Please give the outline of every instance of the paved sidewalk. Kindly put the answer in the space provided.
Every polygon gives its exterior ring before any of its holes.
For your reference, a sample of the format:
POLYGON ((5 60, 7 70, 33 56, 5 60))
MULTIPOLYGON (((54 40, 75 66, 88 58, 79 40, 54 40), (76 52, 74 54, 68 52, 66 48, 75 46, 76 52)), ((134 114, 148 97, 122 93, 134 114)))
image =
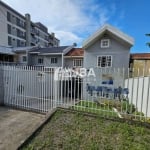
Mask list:
POLYGON ((27 136, 29 136, 32 131, 45 119, 45 115, 39 114, 36 113, 23 111, 12 109, 5 107, 0 107, 0 150, 16 150, 17 147, 25 140, 27 136))

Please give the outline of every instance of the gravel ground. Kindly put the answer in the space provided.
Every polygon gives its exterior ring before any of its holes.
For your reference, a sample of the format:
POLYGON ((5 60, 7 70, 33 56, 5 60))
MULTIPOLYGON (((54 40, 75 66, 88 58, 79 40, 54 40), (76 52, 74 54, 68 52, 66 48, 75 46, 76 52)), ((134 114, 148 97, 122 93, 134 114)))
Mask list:
POLYGON ((16 150, 17 148, 35 129, 45 118, 45 115, 40 114, 36 113, 23 111, 12 109, 5 107, 0 107, 0 150, 16 150))

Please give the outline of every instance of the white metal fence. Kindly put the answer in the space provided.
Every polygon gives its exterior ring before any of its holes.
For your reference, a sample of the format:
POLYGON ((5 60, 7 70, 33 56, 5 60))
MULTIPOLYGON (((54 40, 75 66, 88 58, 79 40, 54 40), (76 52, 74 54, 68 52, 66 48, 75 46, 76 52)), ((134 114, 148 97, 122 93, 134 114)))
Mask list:
POLYGON ((54 95, 55 90, 54 85, 54 78, 53 80, 54 69, 52 68, 37 67, 21 66, 3 66, 4 76, 4 104, 6 105, 18 107, 20 108, 33 110, 38 111, 45 112, 52 108, 56 107, 56 103, 54 95))
POLYGON ((142 77, 136 75, 136 77, 132 74, 130 69, 105 69, 95 68, 91 70, 89 68, 87 69, 55 68, 37 67, 23 66, 1 66, 1 72, 0 76, 3 76, 3 83, 4 89, 0 91, 5 93, 0 95, 4 97, 4 104, 10 106, 36 111, 43 112, 47 112, 50 110, 59 106, 77 110, 95 113, 111 117, 120 117, 148 121, 150 114, 150 74, 142 77))

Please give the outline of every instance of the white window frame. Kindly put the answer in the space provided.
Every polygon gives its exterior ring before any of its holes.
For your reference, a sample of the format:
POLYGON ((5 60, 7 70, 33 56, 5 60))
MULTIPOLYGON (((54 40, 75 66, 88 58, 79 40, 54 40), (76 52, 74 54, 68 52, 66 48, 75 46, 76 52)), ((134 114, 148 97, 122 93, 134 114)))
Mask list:
POLYGON ((101 48, 109 48, 110 46, 110 40, 108 39, 102 39, 100 44, 101 48), (104 45, 104 42, 108 42, 108 44, 106 45, 104 45))
POLYGON ((109 68, 112 67, 112 59, 112 55, 101 55, 97 56, 97 67, 102 68, 109 68), (102 65, 102 61, 99 66, 99 57, 106 57, 106 59, 105 66, 103 67, 102 65), (110 56, 111 60, 109 61, 108 61, 108 60, 110 56), (110 66, 109 63, 109 62, 110 62, 110 66))
POLYGON ((56 57, 51 57, 50 62, 51 60, 51 64, 57 64, 58 60, 58 58, 56 57))
POLYGON ((83 67, 83 59, 73 59, 73 67, 83 67), (78 64, 79 64, 79 65, 78 66, 78 64))

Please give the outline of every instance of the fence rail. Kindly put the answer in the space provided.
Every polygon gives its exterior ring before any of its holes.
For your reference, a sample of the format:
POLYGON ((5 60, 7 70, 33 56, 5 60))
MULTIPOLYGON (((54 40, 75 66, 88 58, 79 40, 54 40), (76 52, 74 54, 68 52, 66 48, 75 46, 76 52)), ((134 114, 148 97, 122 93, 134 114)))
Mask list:
POLYGON ((43 112, 47 112, 54 108, 59 106, 77 110, 95 113, 106 116, 111 117, 129 118, 132 119, 145 121, 149 121, 150 115, 150 70, 148 74, 141 76, 136 72, 136 76, 134 73, 134 69, 132 69, 132 75, 131 73, 131 69, 103 69, 95 68, 90 72, 89 67, 84 74, 82 69, 62 68, 37 67, 25 66, 1 66, 0 73, 0 77, 2 77, 3 82, 0 82, 1 91, 0 96, 4 98, 4 104, 14 107, 36 111, 43 112))

